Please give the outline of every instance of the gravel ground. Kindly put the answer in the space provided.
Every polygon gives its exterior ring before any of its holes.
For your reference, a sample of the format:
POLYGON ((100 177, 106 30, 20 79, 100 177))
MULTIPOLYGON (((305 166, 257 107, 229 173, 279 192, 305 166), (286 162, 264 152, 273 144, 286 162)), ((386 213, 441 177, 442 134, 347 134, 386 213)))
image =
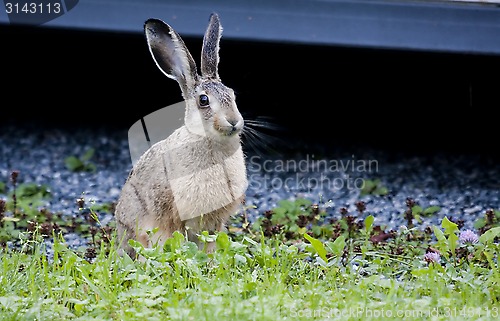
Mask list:
MULTIPOLYGON (((307 154, 297 153, 291 156, 263 156, 248 150, 248 173, 250 184, 247 193, 247 205, 255 205, 256 209, 249 210, 251 220, 264 211, 274 207, 279 200, 305 197, 321 205, 333 216, 339 216, 339 208, 346 207, 350 212, 355 213, 355 203, 361 199, 366 205, 366 212, 375 216, 377 223, 394 229, 404 224, 403 213, 406 208, 406 199, 410 197, 423 207, 434 205, 440 206, 441 210, 431 218, 425 218, 424 225, 438 224, 444 216, 465 220, 465 228, 471 228, 474 221, 488 209, 500 209, 500 167, 497 161, 476 155, 450 155, 444 154, 428 156, 365 149, 339 150, 323 148, 322 152, 307 154), (359 196, 362 179, 379 179, 389 192, 386 196, 359 196)), ((83 196, 87 200, 94 200, 97 204, 117 201, 121 187, 131 167, 126 130, 99 128, 60 129, 42 128, 35 126, 13 126, 3 125, 0 134, 0 182, 8 183, 12 170, 20 170, 19 181, 47 184, 53 197, 47 205, 53 212, 62 212, 67 215, 78 215, 76 199, 83 196), (80 156, 93 147, 96 151, 91 161, 98 169, 94 172, 71 172, 65 166, 64 159, 69 156, 80 156)), ((67 235, 66 240, 77 245, 80 239, 75 235, 67 235)), ((114 219, 110 214, 103 219, 103 223, 114 219)))

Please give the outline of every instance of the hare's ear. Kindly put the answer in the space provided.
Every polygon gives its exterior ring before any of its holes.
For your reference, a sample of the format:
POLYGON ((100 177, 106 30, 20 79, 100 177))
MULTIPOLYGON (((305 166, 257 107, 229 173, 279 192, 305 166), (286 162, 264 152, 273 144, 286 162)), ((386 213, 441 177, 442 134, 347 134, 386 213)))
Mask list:
POLYGON ((219 43, 222 33, 222 27, 218 15, 214 12, 210 17, 209 23, 206 32, 204 36, 203 41, 201 60, 201 72, 203 77, 219 80, 218 70, 219 56, 219 43))
POLYGON ((155 62, 161 71, 170 78, 174 79, 179 83, 185 99, 187 93, 194 87, 197 80, 197 71, 195 62, 183 41, 176 31, 167 24, 160 20, 156 19, 148 19, 144 25, 144 30, 148 46, 155 62))

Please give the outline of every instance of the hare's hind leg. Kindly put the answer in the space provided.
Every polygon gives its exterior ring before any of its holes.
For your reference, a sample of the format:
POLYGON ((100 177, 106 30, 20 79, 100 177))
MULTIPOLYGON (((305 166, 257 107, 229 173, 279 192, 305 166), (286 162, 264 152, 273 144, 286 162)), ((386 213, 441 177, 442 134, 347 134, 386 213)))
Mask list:
POLYGON ((119 221, 116 222, 117 228, 116 226, 117 234, 117 242, 119 250, 119 254, 122 255, 125 253, 132 258, 136 258, 136 253, 134 249, 129 245, 129 240, 136 240, 141 243, 145 247, 149 247, 149 240, 148 236, 145 232, 141 235, 136 235, 133 229, 130 228, 119 221))

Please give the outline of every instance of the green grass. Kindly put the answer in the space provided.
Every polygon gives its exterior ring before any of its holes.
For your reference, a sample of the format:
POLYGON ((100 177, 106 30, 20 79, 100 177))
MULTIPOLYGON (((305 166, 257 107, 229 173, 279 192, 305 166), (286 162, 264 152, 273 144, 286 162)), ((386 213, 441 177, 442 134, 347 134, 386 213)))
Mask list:
POLYGON ((214 235, 202 234, 199 240, 216 243, 216 252, 206 253, 177 233, 161 247, 143 248, 136 241, 131 243, 143 260, 117 255, 114 226, 101 226, 98 213, 112 213, 113 204, 85 204, 83 197, 76 201, 80 213, 70 219, 40 206, 51 196, 47 187, 17 182, 17 172, 13 172, 11 191, 6 183, 0 186, 0 253, 0 320, 301 320, 401 320, 492 320, 500 318, 500 271, 498 266, 500 229, 500 211, 491 209, 477 222, 475 231, 463 231, 460 220, 455 222, 445 217, 439 226, 423 226, 427 217, 439 211, 439 207, 421 208, 414 199, 407 199, 407 210, 402 214, 408 226, 395 231, 375 224, 377 220, 367 212, 363 201, 356 202, 356 214, 341 207, 339 218, 331 218, 320 205, 304 199, 282 200, 276 208, 263 212, 254 223, 247 222, 245 213, 236 217, 227 232, 214 235), (88 242, 88 246, 77 250, 69 248, 63 237, 67 233, 77 233, 88 242), (53 244, 53 256, 47 257, 47 244, 53 244))
MULTIPOLYGON (((216 236, 217 251, 208 255, 178 233, 162 247, 143 249, 136 243, 132 243, 143 257, 142 261, 119 256, 114 249, 114 237, 109 243, 102 243, 96 257, 90 262, 77 252, 68 249, 61 237, 55 237, 55 255, 51 260, 46 257, 42 241, 24 241, 22 251, 2 250, 0 269, 0 320, 302 320, 320 319, 367 320, 401 319, 402 315, 411 320, 491 320, 499 317, 500 277, 497 262, 500 247, 494 241, 500 234, 500 229, 492 229, 490 233, 483 234, 475 245, 468 244, 470 252, 465 259, 459 260, 452 255, 443 255, 442 263, 428 263, 423 260, 423 252, 416 255, 386 253, 390 246, 379 246, 362 238, 355 240, 339 236, 336 240, 324 242, 310 236, 287 244, 277 237, 261 238, 259 242, 247 236, 240 236, 236 242, 228 234, 220 233, 216 236)), ((456 235, 453 226, 443 221, 444 230, 434 227, 442 233, 433 245, 443 252, 449 250, 450 235, 456 235)), ((407 234, 400 233, 393 242, 407 238, 407 234)), ((369 218, 367 224, 362 231, 367 232, 371 229, 369 218)))

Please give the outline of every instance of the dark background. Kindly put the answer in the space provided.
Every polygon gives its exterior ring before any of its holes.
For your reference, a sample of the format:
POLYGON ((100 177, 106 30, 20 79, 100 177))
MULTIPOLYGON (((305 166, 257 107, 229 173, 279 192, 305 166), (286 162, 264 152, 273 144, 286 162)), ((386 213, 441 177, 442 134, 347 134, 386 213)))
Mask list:
MULTIPOLYGON (((361 146, 432 153, 441 151, 499 156, 499 110, 500 103, 500 56, 414 51, 390 50, 332 46, 300 45, 227 40, 222 37, 220 75, 224 83, 236 91, 240 111, 247 117, 267 116, 283 127, 283 131, 271 133, 285 139, 287 144, 305 147, 315 144, 342 146, 361 146)), ((23 124, 29 122, 44 126, 91 126, 126 129, 144 115, 181 100, 181 93, 177 83, 163 75, 153 62, 142 34, 58 29, 2 25, 0 29, 2 72, 2 122, 23 124)), ((197 63, 201 47, 201 38, 184 38, 197 63)))

